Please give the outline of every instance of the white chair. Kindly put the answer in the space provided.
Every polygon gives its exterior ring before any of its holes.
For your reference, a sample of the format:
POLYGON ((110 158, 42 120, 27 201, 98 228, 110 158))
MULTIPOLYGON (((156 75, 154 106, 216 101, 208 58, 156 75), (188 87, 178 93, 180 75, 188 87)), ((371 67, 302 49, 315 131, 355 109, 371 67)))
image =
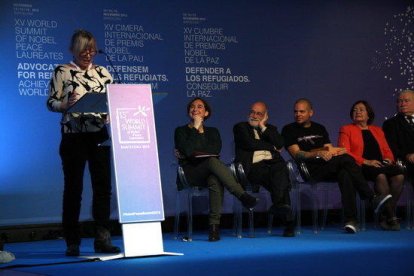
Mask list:
POLYGON ((414 192, 412 184, 410 182, 406 181, 404 184, 404 191, 406 199, 406 229, 412 230, 413 228, 414 230, 414 205, 413 207, 414 192))
POLYGON ((406 200, 406 229, 410 229, 408 230, 414 229, 414 208, 413 204, 414 196, 414 191, 412 183, 411 178, 407 173, 407 168, 404 162, 400 160, 396 160, 396 165, 400 167, 400 168, 404 174, 405 178, 403 190, 404 196, 406 200))
POLYGON ((287 164, 290 175, 291 180, 294 191, 295 215, 296 213, 297 226, 296 228, 297 234, 301 234, 301 222, 302 224, 301 215, 301 189, 306 186, 310 187, 311 191, 312 211, 312 219, 313 231, 316 235, 320 230, 325 229, 328 209, 329 196, 329 192, 336 186, 331 182, 317 182, 311 178, 309 172, 305 163, 300 161, 296 162, 293 160, 288 160, 287 164), (322 201, 323 217, 321 226, 319 223, 319 200, 318 191, 322 191, 322 201))
POLYGON ((181 240, 188 241, 192 241, 193 227, 193 203, 196 198, 206 198, 208 202, 209 193, 208 189, 204 187, 190 186, 186 179, 184 171, 182 167, 178 165, 177 172, 178 179, 183 187, 183 190, 177 190, 176 197, 176 207, 175 214, 174 229, 175 239, 179 239, 180 218, 182 213, 185 212, 187 217, 187 229, 186 234, 181 240))
MULTIPOLYGON (((292 190, 294 195, 296 220, 297 220, 297 225, 296 229, 297 234, 301 234, 301 200, 300 195, 301 189, 305 186, 309 186, 311 190, 312 210, 312 219, 313 231, 316 235, 321 230, 323 230, 326 226, 329 202, 329 194, 335 191, 337 184, 336 182, 328 181, 318 182, 311 177, 305 162, 299 161, 289 160, 287 164, 289 171, 292 184, 292 190), (319 221, 319 214, 319 206, 322 205, 323 215, 321 225, 319 221), (319 195, 320 191, 322 194, 322 199, 320 204, 319 195)), ((361 200, 357 194, 357 215, 360 225, 360 230, 365 231, 366 227, 365 216, 365 201, 361 200)))
MULTIPOLYGON (((254 192, 251 184, 248 180, 243 167, 241 163, 230 163, 230 168, 237 181, 244 187, 245 191, 261 199, 259 203, 263 204, 267 207, 268 192, 264 195, 260 192, 254 192)), ((234 219, 233 223, 233 227, 235 234, 238 238, 243 238, 243 210, 245 209, 242 205, 240 201, 234 198, 233 205, 234 219)), ((254 222, 254 209, 247 209, 248 215, 248 237, 255 237, 254 222)), ((269 212, 268 223, 268 232, 270 235, 272 228, 273 217, 269 212)))

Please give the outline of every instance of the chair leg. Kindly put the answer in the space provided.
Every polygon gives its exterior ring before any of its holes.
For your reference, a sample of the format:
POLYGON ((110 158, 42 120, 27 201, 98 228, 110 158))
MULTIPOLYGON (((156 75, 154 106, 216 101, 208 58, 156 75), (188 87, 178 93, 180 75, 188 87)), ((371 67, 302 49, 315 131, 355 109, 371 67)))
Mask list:
POLYGON ((414 206, 413 202, 410 199, 410 211, 411 209, 410 214, 411 219, 410 224, 410 229, 414 229, 414 216, 413 212, 414 206))
POLYGON ((249 237, 253 238, 254 236, 255 238, 254 225, 254 211, 252 210, 248 210, 249 220, 249 237))
POLYGON ((298 186, 295 193, 295 197, 296 203, 295 201, 296 223, 296 234, 301 234, 301 205, 300 190, 300 186, 298 186))
MULTIPOLYGON (((362 228, 361 226, 362 231, 365 231, 366 229, 366 205, 364 200, 361 200, 361 218, 362 224, 361 222, 362 228)), ((375 217, 375 218, 378 224, 378 218, 379 218, 377 214, 375 217)))
POLYGON ((361 205, 359 196, 357 193, 356 198, 356 218, 359 224, 360 228, 362 227, 361 222, 361 205))
POLYGON ((316 235, 319 231, 319 227, 318 223, 319 225, 318 218, 318 210, 319 212, 318 208, 315 208, 314 206, 312 218, 313 218, 313 231, 316 235))
POLYGON ((233 231, 237 238, 242 238, 242 218, 243 212, 241 204, 236 198, 233 198, 233 231))
POLYGON ((176 197, 176 206, 175 213, 174 230, 174 239, 178 239, 179 233, 179 227, 181 212, 181 211, 180 192, 177 192, 176 197))
POLYGON ((192 193, 189 192, 187 198, 188 201, 186 202, 188 203, 187 208, 187 220, 188 224, 187 231, 187 241, 192 241, 193 223, 193 219, 192 202, 193 198, 192 193))
POLYGON ((323 219, 321 227, 321 230, 325 229, 327 220, 328 208, 329 196, 329 192, 328 188, 325 188, 323 192, 324 192, 323 207, 324 208, 323 213, 323 219))
POLYGON ((238 237, 238 220, 236 212, 236 210, 233 205, 233 224, 232 231, 234 232, 232 232, 234 236, 238 237))
POLYGON ((313 196, 312 194, 313 202, 313 212, 312 216, 313 222, 313 231, 316 235, 318 233, 319 229, 319 222, 318 215, 319 209, 317 197, 317 189, 316 185, 312 185, 312 190, 313 196))
MULTIPOLYGON (((243 228, 243 208, 244 208, 238 200, 237 202, 233 203, 234 216, 233 219, 233 227, 235 235, 239 238, 242 238, 243 232, 242 234, 243 228)), ((248 237, 255 237, 254 226, 254 211, 252 210, 248 210, 248 237)))
MULTIPOLYGON (((358 213, 358 217, 361 231, 365 231, 366 229, 366 218, 365 205, 365 201, 360 199, 359 194, 357 200, 358 213)), ((375 225, 378 225, 378 217, 379 216, 375 215, 375 225)))
POLYGON ((381 215, 379 212, 378 214, 374 214, 374 228, 378 228, 380 225, 380 215, 381 215))
POLYGON ((406 229, 413 229, 413 222, 412 207, 412 201, 409 199, 407 199, 406 210, 406 229))
POLYGON ((273 214, 269 212, 268 217, 268 223, 267 232, 270 236, 272 234, 273 222, 273 218, 274 218, 273 214))

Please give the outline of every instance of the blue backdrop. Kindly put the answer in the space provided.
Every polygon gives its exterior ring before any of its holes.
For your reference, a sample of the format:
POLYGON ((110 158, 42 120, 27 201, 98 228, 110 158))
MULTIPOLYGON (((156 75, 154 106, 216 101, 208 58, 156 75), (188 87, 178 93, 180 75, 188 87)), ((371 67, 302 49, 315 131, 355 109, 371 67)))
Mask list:
MULTIPOLYGON (((59 114, 47 111, 45 104, 49 79, 54 66, 72 60, 68 49, 70 37, 75 29, 82 28, 93 32, 97 38, 99 47, 107 53, 123 83, 151 83, 153 88, 160 163, 166 216, 174 213, 175 185, 175 160, 173 154, 173 136, 174 128, 187 122, 185 106, 191 97, 198 96, 206 97, 213 107, 213 114, 207 124, 220 128, 223 140, 222 159, 229 163, 233 156, 232 125, 246 118, 251 103, 258 100, 266 101, 270 108, 270 122, 280 127, 293 120, 292 104, 299 97, 308 97, 315 103, 314 119, 326 125, 335 143, 340 125, 350 122, 348 116, 350 105, 358 99, 369 99, 377 114, 377 125, 395 112, 394 95, 400 89, 414 86, 413 53, 413 11, 407 0, 328 1, 214 0, 207 1, 163 0, 143 1, 124 0, 78 1, 27 0, 23 1, 2 0, 0 4, 0 55, 2 59, 0 70, 0 225, 60 222, 63 179, 58 149, 60 139, 59 114)), ((90 194, 89 175, 85 175, 85 186, 82 219, 90 219, 90 194)), ((95 62, 104 65, 117 76, 104 55, 97 55, 95 62)))

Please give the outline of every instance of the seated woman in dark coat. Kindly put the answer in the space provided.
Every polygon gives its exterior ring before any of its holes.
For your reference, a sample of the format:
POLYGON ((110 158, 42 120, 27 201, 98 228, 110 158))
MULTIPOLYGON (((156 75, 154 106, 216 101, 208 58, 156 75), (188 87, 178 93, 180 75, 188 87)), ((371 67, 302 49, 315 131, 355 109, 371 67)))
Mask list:
POLYGON ((180 164, 183 168, 187 180, 190 185, 197 186, 206 186, 209 190, 210 206, 209 223, 210 227, 209 234, 209 241, 217 241, 220 239, 219 228, 222 204, 223 199, 224 187, 239 199, 246 208, 252 208, 257 204, 257 199, 245 192, 241 185, 236 181, 229 168, 219 160, 219 155, 222 145, 220 135, 217 128, 205 126, 204 121, 211 116, 211 110, 207 102, 200 98, 194 98, 187 106, 187 112, 190 119, 189 123, 183 126, 175 128, 175 146, 180 164))

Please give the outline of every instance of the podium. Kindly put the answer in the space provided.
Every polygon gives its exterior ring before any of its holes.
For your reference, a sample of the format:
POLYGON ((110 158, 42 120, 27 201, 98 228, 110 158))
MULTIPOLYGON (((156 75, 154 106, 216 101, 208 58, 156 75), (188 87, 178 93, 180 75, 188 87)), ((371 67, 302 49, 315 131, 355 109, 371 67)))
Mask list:
MULTIPOLYGON (((147 84, 108 84, 106 93, 87 93, 70 108, 67 112, 109 112, 112 155, 114 167, 117 196, 119 220, 122 226, 124 249, 123 257, 133 257, 163 255, 183 255, 179 253, 164 252, 162 236, 161 223, 165 218, 164 213, 157 143, 151 86, 147 84)), ((109 256, 103 259, 114 259, 109 256)))
POLYGON ((71 113, 75 113, 77 112, 81 113, 92 112, 104 112, 104 113, 108 112, 107 100, 107 96, 106 93, 94 93, 90 92, 85 94, 68 109, 67 112, 71 113))
MULTIPOLYGON (((90 92, 85 94, 73 105, 66 111, 72 113, 78 112, 80 113, 91 112, 104 112, 104 113, 108 112, 107 95, 106 93, 92 93, 90 92)), ((152 96, 154 104, 160 101, 165 97, 166 97, 166 93, 153 93, 152 96)))

